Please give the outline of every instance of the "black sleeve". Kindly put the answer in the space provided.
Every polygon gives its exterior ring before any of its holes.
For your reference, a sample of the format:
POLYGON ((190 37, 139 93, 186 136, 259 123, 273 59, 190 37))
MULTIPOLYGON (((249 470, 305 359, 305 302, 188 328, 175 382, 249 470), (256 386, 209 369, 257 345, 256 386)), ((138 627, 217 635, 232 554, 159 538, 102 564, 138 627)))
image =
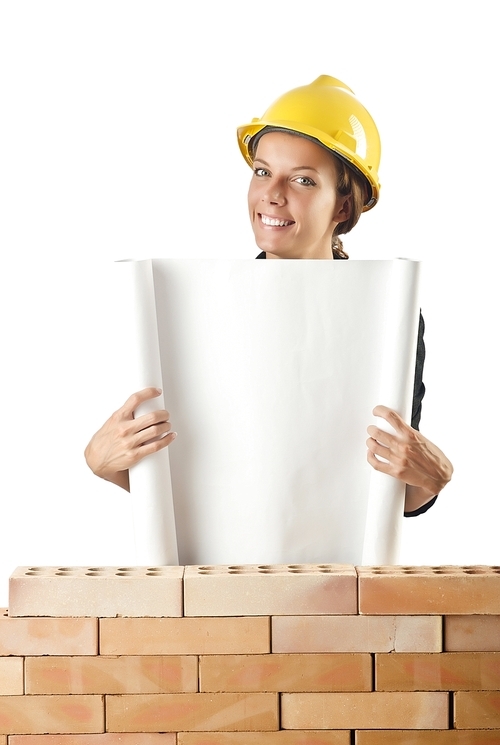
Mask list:
MULTIPOLYGON (((418 431, 421 416, 422 402, 425 392, 425 387, 423 381, 423 371, 425 355, 424 332, 425 328, 424 321, 420 312, 419 322, 415 371, 411 426, 418 431)), ((434 505, 437 499, 437 494, 430 501, 413 511, 404 513, 404 517, 415 517, 424 513, 434 505)))
POLYGON ((404 517, 415 517, 425 513, 434 505, 437 499, 438 495, 433 496, 429 501, 417 509, 413 511, 409 512, 404 512, 404 517))
POLYGON ((420 311, 419 322, 416 356, 414 384, 411 424, 412 428, 418 430, 421 416, 422 402, 425 392, 425 387, 423 381, 423 371, 425 356, 424 332, 425 328, 424 321, 420 311))

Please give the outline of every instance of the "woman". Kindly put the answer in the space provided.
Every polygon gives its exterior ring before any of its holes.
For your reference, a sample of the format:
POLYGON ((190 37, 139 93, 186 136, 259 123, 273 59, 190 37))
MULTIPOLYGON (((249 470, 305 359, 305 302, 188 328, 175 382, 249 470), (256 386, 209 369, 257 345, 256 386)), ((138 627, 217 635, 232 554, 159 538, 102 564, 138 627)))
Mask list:
MULTIPOLYGON (((347 233, 354 227, 362 212, 375 206, 379 195, 378 170, 380 155, 380 141, 375 122, 346 85, 328 76, 322 76, 311 84, 288 92, 275 101, 262 117, 238 129, 238 141, 243 155, 253 169, 248 198, 250 218, 257 245, 261 250, 260 259, 347 259, 339 235, 347 233)), ((367 459, 371 466, 406 483, 405 516, 419 515, 433 505, 437 495, 451 478, 453 468, 445 454, 418 431, 423 394, 422 371, 425 351, 423 343, 423 322, 421 318, 419 330, 412 421, 411 427, 394 411, 384 406, 377 406, 372 413, 385 419, 395 430, 390 434, 373 425, 368 426, 367 459)), ((177 435, 171 431, 168 411, 160 410, 134 419, 134 412, 140 404, 160 394, 158 390, 150 388, 132 395, 92 438, 85 452, 87 463, 95 474, 124 488, 129 489, 128 469, 144 457, 169 445, 177 435)))

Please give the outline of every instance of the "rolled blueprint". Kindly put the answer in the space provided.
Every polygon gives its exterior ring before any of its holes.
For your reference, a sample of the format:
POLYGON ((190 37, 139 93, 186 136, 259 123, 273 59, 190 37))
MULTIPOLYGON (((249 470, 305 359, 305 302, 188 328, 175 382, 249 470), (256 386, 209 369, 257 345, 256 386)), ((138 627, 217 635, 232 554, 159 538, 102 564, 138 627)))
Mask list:
MULTIPOLYGON (((117 291, 115 300, 120 308, 121 323, 124 334, 123 343, 128 346, 123 358, 125 362, 122 374, 127 380, 127 389, 131 393, 151 386, 163 388, 156 314, 156 306, 151 261, 122 261, 116 263, 117 291)), ((132 502, 134 535, 136 547, 136 560, 139 565, 178 565, 178 555, 168 447, 131 467, 129 474, 132 502)), ((139 406, 135 413, 136 417, 154 410, 165 408, 163 394, 139 406)))
POLYGON ((167 470, 151 457, 132 470, 131 489, 143 547, 156 546, 160 556, 162 536, 169 534, 167 550, 173 546, 173 517, 168 530, 157 519, 173 495, 180 564, 363 563, 381 563, 396 558, 403 503, 403 484, 374 473, 366 461, 366 428, 373 420, 372 409, 380 402, 405 413, 411 405, 418 309, 415 296, 417 264, 405 261, 250 261, 157 259, 130 263, 124 271, 134 341, 128 355, 142 361, 130 391, 149 385, 162 386, 177 438, 170 448, 171 485, 167 470), (158 357, 161 363, 161 385, 158 375, 158 357))

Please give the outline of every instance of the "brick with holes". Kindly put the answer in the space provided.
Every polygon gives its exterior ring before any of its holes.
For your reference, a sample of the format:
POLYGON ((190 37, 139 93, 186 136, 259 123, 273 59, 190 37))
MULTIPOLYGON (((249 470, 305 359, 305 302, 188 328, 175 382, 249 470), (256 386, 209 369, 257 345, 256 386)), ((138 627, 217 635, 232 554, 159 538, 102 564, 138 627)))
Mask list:
POLYGON ((260 565, 230 566, 187 566, 184 577, 184 611, 186 616, 296 615, 302 613, 309 615, 338 614, 357 614, 357 577, 353 565, 321 564, 317 565, 260 565))
POLYGON ((118 616, 133 617, 182 617, 182 587, 184 567, 18 567, 9 579, 9 615, 13 617, 34 616, 64 617, 69 616, 112 617, 118 616))
POLYGON ((459 614, 500 614, 500 567, 478 566, 465 567, 455 566, 429 567, 423 566, 414 567, 383 566, 381 567, 358 567, 359 599, 359 612, 363 614, 376 615, 401 614, 405 615, 432 614, 446 615, 459 614))

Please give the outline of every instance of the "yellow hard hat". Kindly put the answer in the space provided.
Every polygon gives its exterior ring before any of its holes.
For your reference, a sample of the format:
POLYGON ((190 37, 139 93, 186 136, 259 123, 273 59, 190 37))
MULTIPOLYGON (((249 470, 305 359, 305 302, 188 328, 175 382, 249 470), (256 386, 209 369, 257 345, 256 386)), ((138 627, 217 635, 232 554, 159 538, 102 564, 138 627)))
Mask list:
POLYGON ((250 124, 240 126, 237 131, 240 150, 248 163, 252 165, 251 139, 266 127, 288 130, 313 138, 329 149, 366 178, 369 188, 369 195, 363 211, 367 211, 378 202, 380 186, 378 177, 381 149, 380 137, 376 126, 371 116, 354 95, 351 89, 337 79, 323 74, 309 85, 296 88, 284 94, 271 105, 260 119, 255 117, 250 124))

